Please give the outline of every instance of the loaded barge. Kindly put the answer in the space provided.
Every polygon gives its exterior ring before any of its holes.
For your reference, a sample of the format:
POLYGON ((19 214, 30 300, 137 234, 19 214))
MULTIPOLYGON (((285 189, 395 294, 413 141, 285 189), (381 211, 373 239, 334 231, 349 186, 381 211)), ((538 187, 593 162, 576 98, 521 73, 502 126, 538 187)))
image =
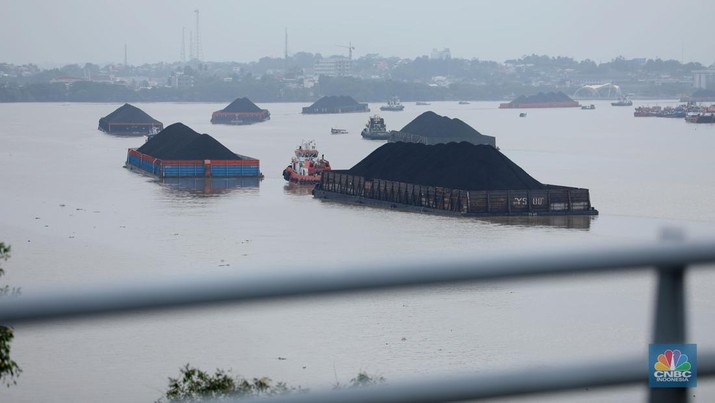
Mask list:
POLYGON ((106 116, 99 119, 98 129, 109 134, 122 135, 147 135, 164 128, 162 123, 135 106, 125 103, 125 104, 106 116))
POLYGON ((200 134, 180 123, 174 123, 151 138, 141 147, 128 149, 125 167, 131 170, 138 170, 162 178, 181 178, 196 177, 210 178, 214 177, 227 178, 262 178, 260 171, 260 163, 258 159, 237 154, 225 147, 208 134, 200 134))
POLYGON ((245 125, 262 122, 270 119, 270 112, 266 109, 262 109, 257 106, 247 98, 238 98, 222 110, 213 112, 211 119, 211 124, 245 125))
POLYGON ((353 204, 357 204, 401 210, 447 215, 486 217, 493 216, 549 216, 572 215, 598 215, 598 211, 591 206, 588 189, 551 185, 547 185, 545 190, 506 190, 472 191, 414 184, 380 179, 367 179, 361 176, 349 175, 346 171, 332 170, 323 173, 313 192, 315 198, 353 204))
POLYGON ((125 167, 131 170, 138 169, 161 178, 178 177, 230 177, 235 178, 239 177, 262 178, 259 166, 259 160, 249 157, 243 156, 236 154, 237 159, 228 160, 212 159, 180 160, 169 160, 159 159, 130 148, 128 151, 125 167))
POLYGON ((541 92, 535 95, 527 96, 522 95, 508 103, 502 103, 499 105, 499 109, 530 108, 557 108, 580 107, 580 104, 562 92, 555 92, 543 93, 541 92))
POLYGON ((348 203, 438 214, 485 217, 494 216, 550 216, 573 215, 594 216, 599 212, 592 206, 588 189, 565 186, 543 184, 535 179, 491 145, 452 142, 432 145, 397 142, 383 145, 348 170, 332 170, 323 172, 313 191, 314 198, 348 203))

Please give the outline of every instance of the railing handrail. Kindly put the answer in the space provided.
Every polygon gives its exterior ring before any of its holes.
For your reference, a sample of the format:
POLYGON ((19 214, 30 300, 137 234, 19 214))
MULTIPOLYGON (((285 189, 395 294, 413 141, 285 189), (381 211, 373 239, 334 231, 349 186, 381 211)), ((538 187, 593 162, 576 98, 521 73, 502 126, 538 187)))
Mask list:
MULTIPOLYGON (((451 283, 595 273, 629 270, 656 270, 658 274, 658 289, 654 341, 680 343, 685 341, 685 317, 683 272, 692 265, 715 262, 715 240, 685 241, 670 239, 648 244, 566 251, 560 250, 544 251, 507 257, 491 256, 410 263, 372 264, 332 272, 311 270, 240 276, 215 276, 198 278, 166 279, 118 284, 75 287, 70 291, 49 291, 0 300, 0 323, 7 325, 165 309, 171 309, 282 298, 446 284, 451 283), (677 328, 673 331, 662 329, 677 328)), ((552 371, 514 372, 475 377, 458 376, 448 379, 411 382, 357 390, 343 390, 336 393, 282 396, 270 401, 290 403, 309 402, 318 403, 336 401, 347 402, 420 403, 465 400, 576 389, 586 387, 641 383, 647 379, 647 368, 642 357, 615 363, 569 366, 562 366, 552 371)), ((651 389, 651 402, 686 402, 686 389, 651 389)), ((715 352, 700 352, 698 376, 715 376, 715 352)))
POLYGON ((103 315, 145 310, 155 310, 233 302, 257 301, 274 298, 444 284, 471 281, 479 281, 598 272, 647 269, 715 262, 715 240, 682 242, 662 241, 642 245, 592 248, 587 250, 547 251, 502 257, 492 256, 475 259, 442 259, 438 262, 428 261, 409 263, 370 264, 334 272, 310 269, 239 276, 210 276, 144 280, 140 282, 97 284, 83 287, 77 286, 65 291, 49 290, 0 300, 0 323, 13 324, 75 317, 103 315))

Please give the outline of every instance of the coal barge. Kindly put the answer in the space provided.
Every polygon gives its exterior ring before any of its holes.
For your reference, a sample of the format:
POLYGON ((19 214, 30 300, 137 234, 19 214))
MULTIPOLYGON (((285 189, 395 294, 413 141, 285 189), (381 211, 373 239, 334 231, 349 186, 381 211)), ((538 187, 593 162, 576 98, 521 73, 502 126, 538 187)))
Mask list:
POLYGON ((302 108, 302 114, 323 114, 344 113, 367 112, 371 111, 366 103, 359 103, 349 96, 326 96, 321 98, 311 105, 312 106, 302 108))
POLYGON ((151 138, 141 147, 128 149, 125 167, 131 170, 138 170, 162 178, 262 178, 260 171, 260 163, 258 159, 237 154, 228 149, 208 134, 199 134, 181 123, 176 123, 169 126, 151 138))
POLYGON ((431 145, 412 143, 389 143, 382 146, 349 170, 332 170, 323 173, 313 192, 315 198, 346 203, 443 215, 486 217, 509 216, 538 216, 597 215, 598 211, 591 205, 589 189, 543 184, 537 181, 493 147, 488 145, 478 145, 462 142, 431 145))
POLYGON ((238 98, 222 110, 213 112, 211 119, 211 124, 245 125, 262 122, 270 119, 270 112, 266 109, 262 109, 257 106, 247 98, 238 98))
POLYGON ((98 130, 111 134, 120 135, 146 135, 163 130, 163 124, 140 109, 130 104, 126 103, 125 104, 106 116, 99 119, 98 130))
POLYGON ((501 103, 499 106, 500 109, 531 108, 557 108, 580 107, 580 104, 562 92, 554 92, 544 93, 540 92, 539 94, 528 96, 521 96, 508 103, 501 103))

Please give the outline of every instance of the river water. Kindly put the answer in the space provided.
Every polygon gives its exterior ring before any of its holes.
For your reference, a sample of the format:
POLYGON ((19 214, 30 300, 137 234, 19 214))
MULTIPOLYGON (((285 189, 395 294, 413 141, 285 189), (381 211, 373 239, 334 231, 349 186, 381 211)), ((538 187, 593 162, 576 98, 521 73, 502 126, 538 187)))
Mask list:
MULTIPOLYGON (((271 121, 246 127, 212 126, 209 115, 226 104, 196 103, 134 104, 166 125, 179 121, 202 133, 208 133, 233 151, 260 159, 264 181, 237 183, 168 183, 123 169, 127 148, 141 146, 141 137, 116 137, 97 131, 97 121, 121 105, 96 103, 0 104, 0 168, 4 174, 0 207, 0 241, 13 245, 3 281, 28 295, 49 288, 70 291, 97 284, 220 274, 292 273, 308 268, 333 272, 392 262, 434 261, 436 271, 442 259, 633 244, 656 240, 662 228, 679 227, 690 239, 715 235, 715 125, 690 125, 681 119, 633 118, 632 109, 596 102, 596 110, 564 109, 532 110, 522 119, 516 110, 498 110, 496 102, 436 102, 424 107, 409 103, 403 112, 382 112, 389 129, 399 129, 426 110, 461 119, 482 133, 495 136, 502 152, 542 183, 590 188, 592 204, 601 212, 596 218, 541 220, 487 220, 432 216, 314 201, 306 188, 287 186, 281 175, 299 141, 313 139, 334 168, 347 169, 384 143, 364 140, 358 135, 370 114, 300 115, 302 104, 260 104, 272 113, 271 121), (330 135, 330 128, 347 128, 348 134, 330 135)), ((486 374, 494 371, 523 369, 548 370, 556 364, 647 353, 651 330, 654 276, 644 273, 455 286, 237 306, 225 308, 16 327, 11 355, 24 370, 16 385, 0 391, 0 400, 16 402, 60 401, 151 402, 161 397, 171 377, 186 363, 211 371, 219 367, 245 377, 265 377, 316 390, 347 382, 360 371, 394 380, 452 372, 486 374)), ((715 347, 715 274, 697 269, 688 275, 688 336, 702 350, 715 347)), ((645 397, 645 386, 604 391, 582 391, 559 398, 563 401, 634 401, 645 397)), ((694 401, 712 401, 715 397, 714 383, 701 381, 694 401)), ((647 101, 634 104, 666 105, 670 102, 647 101)))

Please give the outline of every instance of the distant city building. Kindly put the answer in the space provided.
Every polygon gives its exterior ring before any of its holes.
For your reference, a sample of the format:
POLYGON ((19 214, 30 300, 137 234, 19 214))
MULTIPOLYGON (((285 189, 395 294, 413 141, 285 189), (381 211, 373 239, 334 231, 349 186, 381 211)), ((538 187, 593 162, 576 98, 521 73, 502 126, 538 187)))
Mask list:
POLYGON ((316 83, 315 79, 308 77, 304 77, 303 80, 303 88, 312 88, 314 87, 316 83))
POLYGON ((698 89, 715 89, 715 69, 710 69, 706 70, 701 70, 693 71, 694 77, 694 87, 698 89))
POLYGON ((429 84, 431 86, 448 87, 452 83, 451 82, 447 77, 443 76, 433 76, 429 84))
POLYGON ((58 83, 71 84, 75 82, 84 81, 84 79, 76 77, 70 76, 59 76, 50 80, 50 83, 58 83))
POLYGON ((445 48, 441 50, 434 48, 431 53, 430 58, 431 59, 435 59, 440 60, 451 59, 451 53, 449 48, 445 48))
POLYGON ((352 75, 352 61, 351 59, 339 56, 334 56, 327 59, 322 59, 315 63, 314 68, 314 75, 318 77, 322 75, 333 77, 344 77, 352 75))
POLYGON ((170 83, 171 87, 178 88, 185 88, 194 86, 194 77, 190 75, 187 75, 181 72, 174 72, 170 78, 170 83))
POLYGON ((103 74, 99 73, 101 74, 89 75, 89 81, 104 83, 114 83, 116 78, 112 75, 108 74, 103 74))
POLYGON ((642 66, 646 64, 647 62, 647 58, 635 58, 627 60, 626 59, 626 63, 636 66, 642 66))

